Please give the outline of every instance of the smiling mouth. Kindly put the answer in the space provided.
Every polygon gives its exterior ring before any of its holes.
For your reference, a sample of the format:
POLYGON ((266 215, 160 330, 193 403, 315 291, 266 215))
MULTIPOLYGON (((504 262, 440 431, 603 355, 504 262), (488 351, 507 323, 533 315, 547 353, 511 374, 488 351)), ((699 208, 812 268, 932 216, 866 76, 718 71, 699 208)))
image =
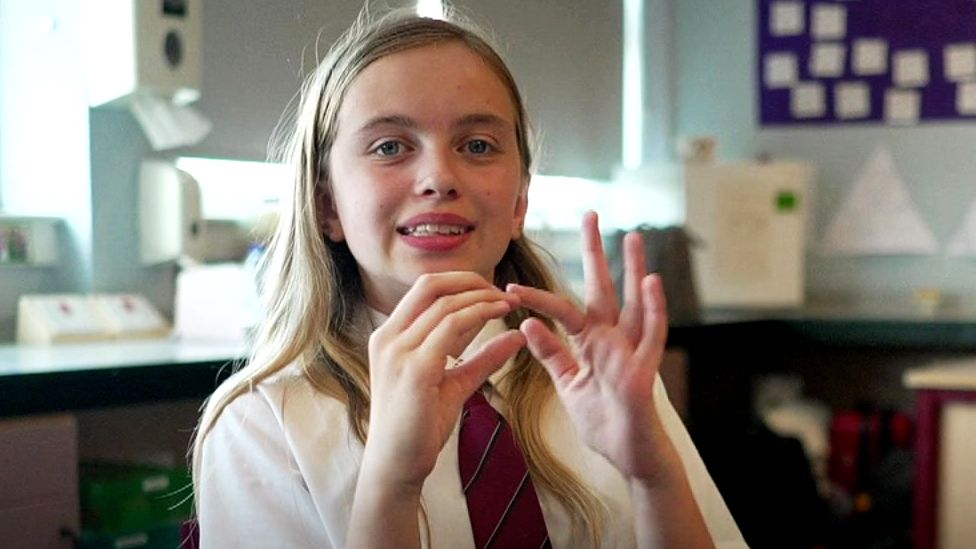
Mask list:
POLYGON ((398 227, 397 232, 402 235, 418 237, 435 236, 455 236, 464 234, 473 230, 473 226, 448 224, 420 224, 415 226, 405 227, 398 227))

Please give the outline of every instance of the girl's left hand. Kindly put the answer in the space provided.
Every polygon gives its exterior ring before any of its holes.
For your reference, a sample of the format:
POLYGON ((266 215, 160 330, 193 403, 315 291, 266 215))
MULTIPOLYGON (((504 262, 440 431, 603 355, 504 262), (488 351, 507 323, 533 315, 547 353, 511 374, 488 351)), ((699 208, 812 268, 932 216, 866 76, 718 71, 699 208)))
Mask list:
POLYGON ((557 392, 583 440, 617 467, 622 474, 634 480, 652 482, 661 471, 656 465, 661 450, 669 441, 654 407, 653 390, 666 341, 667 325, 665 302, 660 277, 646 273, 643 245, 639 234, 629 233, 624 240, 624 305, 619 307, 602 244, 596 213, 590 212, 584 216, 582 234, 584 259, 585 307, 582 311, 569 299, 543 290, 512 284, 506 290, 520 297, 523 305, 550 317, 560 324, 568 336, 569 346, 537 318, 526 319, 520 327, 534 356, 545 366, 553 381, 557 392))

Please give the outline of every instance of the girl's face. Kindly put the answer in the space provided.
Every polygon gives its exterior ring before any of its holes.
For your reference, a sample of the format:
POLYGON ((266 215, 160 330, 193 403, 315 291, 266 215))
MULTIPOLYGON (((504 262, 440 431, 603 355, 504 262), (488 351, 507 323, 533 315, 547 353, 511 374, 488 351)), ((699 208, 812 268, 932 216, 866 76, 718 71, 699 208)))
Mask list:
POLYGON ((420 274, 455 270, 474 271, 489 280, 512 238, 519 237, 526 212, 526 187, 515 132, 515 107, 503 82, 481 58, 461 42, 446 42, 402 51, 377 60, 364 69, 350 85, 338 115, 338 128, 330 159, 329 186, 333 203, 323 205, 326 236, 335 241, 346 241, 358 265, 370 306, 389 314, 420 274))

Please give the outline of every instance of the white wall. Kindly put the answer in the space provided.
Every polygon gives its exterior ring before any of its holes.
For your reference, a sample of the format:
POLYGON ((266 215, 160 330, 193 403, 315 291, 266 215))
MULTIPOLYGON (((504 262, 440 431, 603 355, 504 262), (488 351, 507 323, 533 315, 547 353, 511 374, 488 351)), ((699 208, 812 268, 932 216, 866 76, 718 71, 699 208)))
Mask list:
POLYGON ((0 267, 0 341, 12 337, 17 296, 27 292, 76 291, 87 287, 91 281, 91 257, 92 229, 90 183, 88 109, 84 97, 79 48, 78 2, 71 0, 0 0, 0 145, 0 206, 3 210, 25 215, 53 216, 65 219, 60 239, 61 261, 57 268, 0 267))
POLYGON ((454 0, 454 4, 478 23, 484 24, 496 34, 503 55, 521 88, 531 120, 541 137, 542 153, 538 159, 539 172, 545 174, 609 179, 619 165, 621 157, 621 101, 623 20, 622 1, 562 0, 493 0, 489 3, 470 0, 454 0))
MULTIPOLYGON (((314 68, 316 60, 355 18, 362 5, 362 0, 277 0, 271 1, 205 0, 204 9, 202 97, 196 107, 215 123, 213 131, 198 145, 186 151, 195 155, 257 160, 266 160, 268 140, 275 125, 288 102, 297 91, 303 76, 314 68)), ((390 6, 407 5, 408 0, 389 0, 390 6)))
MULTIPOLYGON (((676 135, 710 134, 718 137, 720 156, 727 160, 748 160, 760 154, 807 161, 817 169, 812 240, 818 240, 875 148, 882 145, 892 151, 896 166, 925 221, 929 224, 940 244, 945 244, 962 220, 967 207, 976 200, 976 123, 970 120, 951 123, 928 123, 915 127, 887 127, 880 125, 846 126, 827 125, 798 128, 769 129, 758 126, 756 83, 756 1, 716 2, 708 0, 673 0, 675 9, 676 101, 676 135)), ((953 299, 976 303, 976 258, 953 258, 941 252, 933 256, 829 257, 813 251, 808 254, 807 277, 810 294, 815 298, 833 299, 845 297, 881 303, 892 298, 908 301, 915 286, 939 286, 953 299)))
MULTIPOLYGON (((3 129, 0 141, 0 204, 18 212, 62 216, 68 220, 69 243, 59 269, 0 268, 0 341, 12 339, 15 304, 19 294, 64 291, 136 291, 146 294, 165 313, 172 312, 174 265, 139 266, 135 184, 141 159, 154 154, 129 112, 102 107, 91 109, 85 107, 75 0, 0 0, 0 115, 3 129), (50 99, 38 105, 38 96, 50 99)), ((543 153, 540 163, 544 172, 608 178, 620 159, 620 97, 621 7, 619 2, 498 0, 488 3, 467 2, 478 19, 495 30, 527 98, 532 117, 543 133, 543 153)), ((317 58, 360 11, 362 1, 277 0, 271 1, 203 0, 203 96, 196 106, 214 123, 214 131, 197 146, 164 153, 265 160, 269 137, 284 108, 317 58)), ((410 0, 388 0, 387 5, 413 5, 410 0)))

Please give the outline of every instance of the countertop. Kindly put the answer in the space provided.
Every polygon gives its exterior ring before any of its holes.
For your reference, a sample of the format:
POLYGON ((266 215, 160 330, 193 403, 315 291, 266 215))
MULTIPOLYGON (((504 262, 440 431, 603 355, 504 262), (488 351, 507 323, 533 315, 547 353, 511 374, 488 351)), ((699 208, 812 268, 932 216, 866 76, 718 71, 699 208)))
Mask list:
POLYGON ((24 375, 93 370, 138 366, 205 363, 220 361, 226 362, 242 357, 244 353, 244 343, 185 341, 177 339, 160 339, 156 340, 125 340, 121 341, 63 344, 49 346, 8 344, 0 346, 0 376, 24 375))
MULTIPOLYGON (((181 399, 205 399, 247 354, 243 344, 168 339, 40 346, 0 345, 0 417, 116 406, 181 399)), ((714 352, 734 345, 761 345, 774 353, 803 349, 811 353, 832 349, 902 350, 976 355, 976 313, 962 310, 923 311, 894 303, 886 309, 873 304, 866 308, 817 306, 781 311, 709 311, 700 322, 670 327, 668 345, 714 352)), ((914 370, 907 375, 904 382, 914 388, 936 383, 976 388, 976 366, 942 370, 914 370)))
POLYGON ((904 385, 913 389, 955 390, 964 391, 976 391, 976 358, 940 362, 927 367, 917 368, 906 371, 903 378, 904 385))
POLYGON ((47 347, 43 346, 0 345, 0 417, 56 412, 90 408, 103 408, 151 402, 206 398, 246 354, 243 344, 212 342, 193 342, 167 339, 163 340, 127 341, 67 344, 47 347))

